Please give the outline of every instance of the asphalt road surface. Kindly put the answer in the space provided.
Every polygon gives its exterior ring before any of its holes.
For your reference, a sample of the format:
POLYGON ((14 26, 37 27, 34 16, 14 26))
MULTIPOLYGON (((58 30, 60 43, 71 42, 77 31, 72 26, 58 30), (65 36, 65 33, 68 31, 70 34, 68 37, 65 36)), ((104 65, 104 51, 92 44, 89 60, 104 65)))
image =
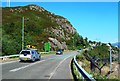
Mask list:
POLYGON ((66 52, 62 55, 55 55, 55 54, 47 56, 41 57, 41 60, 39 61, 33 62, 35 63, 29 62, 24 62, 14 61, 6 63, 1 64, 2 66, 2 79, 49 79, 47 80, 54 79, 72 79, 72 77, 70 65, 71 59, 74 58, 72 57, 78 53, 76 52, 66 52))

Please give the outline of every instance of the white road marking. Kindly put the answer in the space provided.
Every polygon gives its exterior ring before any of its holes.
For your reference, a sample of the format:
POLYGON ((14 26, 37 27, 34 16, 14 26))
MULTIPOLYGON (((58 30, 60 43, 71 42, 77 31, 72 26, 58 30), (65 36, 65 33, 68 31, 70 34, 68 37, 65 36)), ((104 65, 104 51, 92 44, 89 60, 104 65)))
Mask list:
POLYGON ((15 72, 22 69, 29 67, 38 63, 43 62, 48 60, 43 60, 38 62, 37 62, 29 64, 29 65, 24 66, 17 68, 11 70, 8 72, 15 72))
POLYGON ((15 60, 15 61, 3 62, 0 63, 0 65, 12 63, 17 62, 19 62, 19 60, 15 60))
POLYGON ((10 70, 9 72, 15 72, 22 69, 29 67, 38 63, 50 60, 51 59, 53 58, 50 58, 46 60, 42 60, 38 62, 37 62, 24 66, 10 70))
MULTIPOLYGON (((13 60, 15 61, 4 62, 0 62, 0 65, 12 63, 21 61, 19 60, 13 60)), ((45 57, 47 56, 42 56, 42 58, 45 57)), ((49 56, 49 55, 48 54, 48 56, 49 56)))
POLYGON ((72 57, 70 56, 66 58, 60 62, 51 74, 49 78, 50 80, 58 68, 67 58, 72 57))

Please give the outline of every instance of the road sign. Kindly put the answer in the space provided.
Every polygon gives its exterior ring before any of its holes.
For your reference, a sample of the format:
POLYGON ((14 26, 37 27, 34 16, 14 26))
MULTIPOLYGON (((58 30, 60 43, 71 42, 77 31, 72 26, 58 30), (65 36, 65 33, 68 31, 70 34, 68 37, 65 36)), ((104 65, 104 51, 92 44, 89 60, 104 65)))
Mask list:
POLYGON ((44 44, 44 46, 45 52, 49 52, 51 47, 50 44, 50 42, 48 42, 44 44))
POLYGON ((29 45, 25 46, 28 48, 35 48, 35 46, 29 45))

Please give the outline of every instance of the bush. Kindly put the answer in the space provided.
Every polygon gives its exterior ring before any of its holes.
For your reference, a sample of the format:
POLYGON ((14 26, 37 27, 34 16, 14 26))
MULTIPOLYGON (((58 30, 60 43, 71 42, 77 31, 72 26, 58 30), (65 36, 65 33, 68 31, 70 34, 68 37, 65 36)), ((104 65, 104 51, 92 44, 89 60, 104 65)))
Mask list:
POLYGON ((109 56, 109 51, 107 46, 105 45, 101 45, 103 46, 98 46, 89 52, 89 55, 93 57, 94 56, 96 56, 98 58, 108 58, 109 56))

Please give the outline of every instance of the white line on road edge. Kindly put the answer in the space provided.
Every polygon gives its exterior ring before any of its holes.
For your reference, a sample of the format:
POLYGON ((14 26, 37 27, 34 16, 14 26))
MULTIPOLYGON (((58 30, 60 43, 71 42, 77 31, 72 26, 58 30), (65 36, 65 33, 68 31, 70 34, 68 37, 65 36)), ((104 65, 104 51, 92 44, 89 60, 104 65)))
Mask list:
MULTIPOLYGON (((71 79, 73 79, 72 72, 71 72, 71 61, 69 62, 69 69, 70 71, 69 72, 70 73, 70 76, 69 77, 72 77, 71 79)), ((72 59, 71 59, 72 60, 72 59)))
MULTIPOLYGON (((12 63, 21 61, 19 60, 14 60, 14 61, 2 62, 0 62, 0 65, 12 63)), ((44 57, 46 56, 41 56, 44 57)), ((50 59, 52 59, 51 57, 50 59)))
POLYGON ((70 56, 61 61, 51 74, 51 76, 49 78, 50 80, 58 68, 67 58, 72 57, 70 56))
POLYGON ((11 70, 8 72, 13 72, 17 71, 21 69, 23 69, 36 64, 41 62, 48 61, 46 60, 41 60, 43 61, 33 63, 28 65, 17 68, 11 70))
POLYGON ((20 60, 15 60, 15 61, 3 62, 0 63, 0 65, 12 63, 17 62, 20 60))

